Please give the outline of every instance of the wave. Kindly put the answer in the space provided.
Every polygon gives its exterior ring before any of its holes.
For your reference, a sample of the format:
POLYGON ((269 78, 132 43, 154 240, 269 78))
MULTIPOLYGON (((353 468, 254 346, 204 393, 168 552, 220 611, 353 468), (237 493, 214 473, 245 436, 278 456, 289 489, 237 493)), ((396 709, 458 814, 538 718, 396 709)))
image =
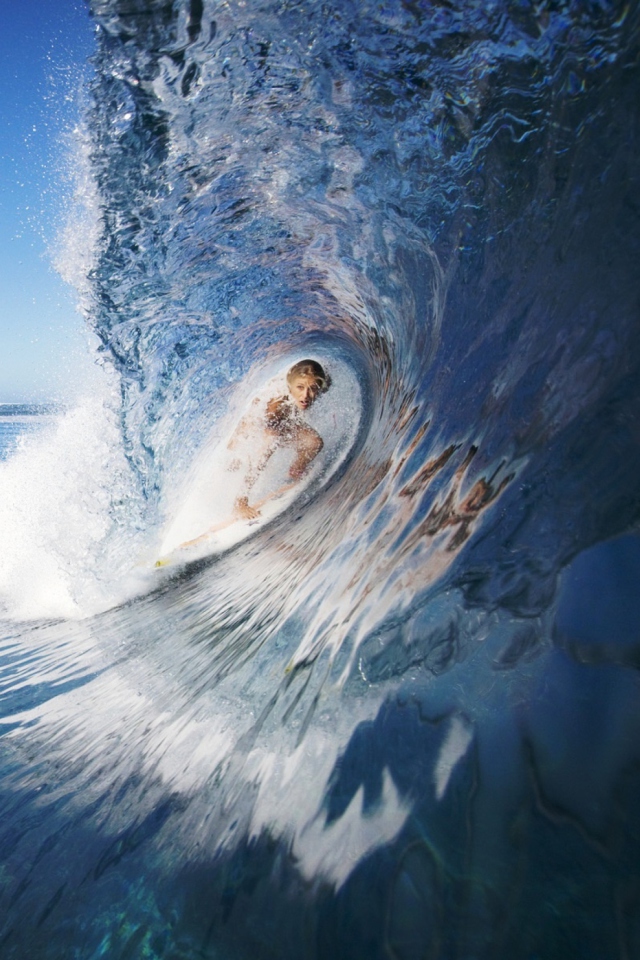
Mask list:
POLYGON ((638 346, 637 10, 614 3, 272 3, 91 0, 97 40, 90 100, 78 147, 80 209, 56 256, 63 272, 77 281, 104 371, 95 390, 0 468, 5 555, 0 572, 4 617, 2 833, 8 907, 2 933, 6 956, 448 957, 562 955, 567 942, 586 960, 633 947, 637 697, 633 640, 617 643, 611 615, 592 614, 611 633, 594 639, 575 612, 582 575, 604 584, 615 563, 634 564, 638 519, 638 346), (199 489, 196 526, 228 511, 235 490, 216 453, 253 396, 266 396, 296 358, 318 356, 336 381, 317 408, 326 448, 316 476, 266 522, 186 565, 159 571, 153 565, 199 489))

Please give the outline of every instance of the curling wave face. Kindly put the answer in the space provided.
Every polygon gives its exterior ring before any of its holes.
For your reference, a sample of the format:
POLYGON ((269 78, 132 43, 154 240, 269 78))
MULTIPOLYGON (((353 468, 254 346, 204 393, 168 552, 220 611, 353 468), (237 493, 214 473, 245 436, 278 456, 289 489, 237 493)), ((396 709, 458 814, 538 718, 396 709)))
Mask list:
MULTIPOLYGON (((616 4, 323 3, 179 2, 158 5, 92 0, 98 40, 87 136, 98 213, 88 316, 121 391, 117 436, 126 493, 105 496, 99 555, 124 558, 104 591, 101 616, 7 630, 5 831, 0 843, 6 851, 24 804, 38 811, 6 862, 12 908, 39 917, 33 931, 6 924, 5 941, 15 956, 256 956, 360 958, 557 956, 568 936, 583 960, 609 955, 614 940, 633 953, 633 854, 637 703, 633 639, 620 651, 577 635, 571 608, 573 557, 586 557, 591 571, 613 560, 587 549, 637 527, 638 336, 637 10, 616 4), (317 355, 354 387, 333 411, 356 424, 339 464, 246 540, 169 578, 130 581, 144 551, 155 557, 195 463, 205 463, 213 436, 224 437, 250 398, 293 358, 317 355), (594 732, 585 715, 585 700, 604 718, 594 732), (629 841, 611 850, 611 822, 629 841)), ((636 563, 632 535, 622 548, 636 563)))

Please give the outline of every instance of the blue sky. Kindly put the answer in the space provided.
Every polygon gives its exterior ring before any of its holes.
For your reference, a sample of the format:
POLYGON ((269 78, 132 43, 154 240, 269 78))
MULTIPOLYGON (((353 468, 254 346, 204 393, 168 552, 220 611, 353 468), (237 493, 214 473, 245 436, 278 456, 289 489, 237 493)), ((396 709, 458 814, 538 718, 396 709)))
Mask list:
POLYGON ((69 136, 80 115, 78 92, 89 73, 87 62, 93 48, 93 27, 83 0, 17 0, 3 5, 0 17, 0 89, 2 97, 0 146, 0 402, 31 399, 42 400, 65 396, 65 384, 74 378, 78 365, 86 363, 86 336, 83 322, 75 310, 73 292, 52 269, 50 255, 69 195, 69 136))

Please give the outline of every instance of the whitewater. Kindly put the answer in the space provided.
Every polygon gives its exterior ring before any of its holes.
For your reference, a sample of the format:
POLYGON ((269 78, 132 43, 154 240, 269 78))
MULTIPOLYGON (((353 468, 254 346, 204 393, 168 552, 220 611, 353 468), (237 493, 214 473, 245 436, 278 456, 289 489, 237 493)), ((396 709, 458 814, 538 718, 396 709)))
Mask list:
POLYGON ((77 192, 55 250, 56 267, 73 284, 96 349, 91 388, 28 432, 13 431, 0 463, 0 733, 0 955, 3 959, 360 960, 631 960, 640 954, 639 796, 640 354, 639 8, 618 1, 327 0, 89 0, 97 40, 73 151, 77 192), (251 404, 283 392, 288 367, 306 356, 321 361, 333 383, 308 416, 325 445, 303 482, 264 511, 262 522, 237 524, 195 554, 174 554, 180 543, 229 517, 235 494, 227 443, 251 404))

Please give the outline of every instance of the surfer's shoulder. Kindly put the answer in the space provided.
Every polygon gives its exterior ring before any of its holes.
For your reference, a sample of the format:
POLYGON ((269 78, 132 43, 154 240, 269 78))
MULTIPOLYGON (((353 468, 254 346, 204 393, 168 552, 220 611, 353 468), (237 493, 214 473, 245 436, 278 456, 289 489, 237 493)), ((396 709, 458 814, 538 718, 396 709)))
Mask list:
POLYGON ((265 421, 267 428, 275 432, 281 432, 293 424, 296 420, 296 411, 290 397, 286 395, 281 395, 270 399, 266 404, 265 421))

